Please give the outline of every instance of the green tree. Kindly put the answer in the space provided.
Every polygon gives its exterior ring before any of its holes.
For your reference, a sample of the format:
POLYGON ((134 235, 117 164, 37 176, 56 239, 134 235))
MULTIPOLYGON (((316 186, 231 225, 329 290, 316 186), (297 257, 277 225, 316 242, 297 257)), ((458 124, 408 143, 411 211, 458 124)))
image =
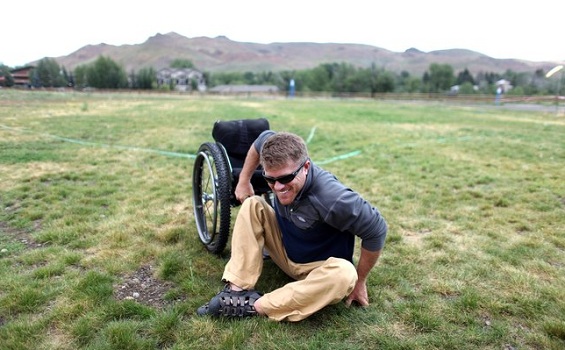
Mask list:
POLYGON ((197 80, 193 78, 193 79, 190 80, 191 91, 198 91, 198 80, 197 80))
POLYGON ((2 84, 0 84, 1 85, 9 87, 14 85, 14 81, 12 76, 10 67, 7 66, 3 64, 0 64, 0 77, 4 77, 2 84))
POLYGON ((349 80, 355 73, 355 67, 350 64, 342 62, 343 63, 337 64, 337 63, 332 65, 331 79, 332 91, 338 93, 349 92, 348 88, 351 83, 349 80))
POLYGON ((429 92, 431 91, 430 84, 431 79, 430 77, 430 73, 427 71, 425 71, 422 77, 422 82, 423 86, 422 87, 422 92, 429 92))
POLYGON ((369 77, 369 88, 371 93, 371 97, 373 97, 375 93, 379 92, 378 91, 378 87, 377 84, 380 73, 375 63, 373 62, 372 61, 370 68, 367 69, 367 73, 369 77))
POLYGON ((464 82, 460 85, 459 92, 461 94, 472 94, 476 93, 474 86, 471 82, 467 81, 465 82, 464 82))
POLYGON ((390 72, 386 71, 383 70, 378 76, 376 81, 375 92, 379 93, 383 93, 392 92, 395 90, 395 79, 394 75, 390 72))
POLYGON ((517 86, 519 87, 515 87, 508 92, 509 95, 520 96, 524 95, 525 93, 525 89, 521 86, 517 86))
POLYGON ((128 83, 129 88, 133 89, 137 89, 138 87, 138 77, 134 69, 132 69, 127 77, 128 83))
POLYGON ((548 80, 545 76, 546 72, 542 69, 537 69, 530 77, 530 81, 525 85, 523 90, 523 94, 527 94, 531 95, 536 94, 545 94, 547 91, 547 84, 548 80))
POLYGON ((237 72, 221 72, 217 73, 210 74, 210 86, 224 85, 235 84, 244 84, 244 79, 242 74, 237 72))
POLYGON ((264 71, 255 75, 255 79, 258 84, 267 84, 276 85, 279 81, 278 76, 272 72, 270 71, 264 71))
POLYGON ((54 59, 46 58, 42 58, 38 63, 36 67, 31 74, 32 74, 32 81, 34 82, 34 86, 39 87, 58 87, 65 86, 67 82, 64 77, 62 68, 59 65, 54 59))
POLYGON ((109 57, 99 56, 93 64, 89 65, 86 71, 88 87, 89 86, 102 89, 118 89, 127 87, 127 76, 123 68, 109 57))
POLYGON ((502 79, 502 75, 498 74, 500 73, 490 72, 486 72, 488 73, 484 73, 484 79, 487 83, 491 85, 496 83, 498 80, 502 79))
POLYGON ((75 69, 73 73, 74 79, 75 87, 80 89, 84 88, 88 86, 87 75, 87 68, 89 68, 85 65, 80 65, 75 68, 75 69))
POLYGON ((144 68, 140 69, 136 77, 138 78, 136 80, 137 84, 137 88, 142 89, 152 89, 156 84, 156 74, 155 70, 151 67, 147 68, 144 68))
POLYGON ((70 87, 74 86, 74 79, 72 73, 69 73, 65 67, 63 65, 61 73, 62 71, 63 80, 66 86, 70 87))
POLYGON ((194 66, 193 62, 187 59, 181 59, 177 58, 172 61, 170 65, 171 68, 176 68, 183 69, 187 68, 192 69, 194 68, 194 66))
POLYGON ((316 67, 307 71, 303 75, 303 83, 305 90, 312 91, 325 92, 330 91, 331 77, 331 72, 330 65, 324 64, 316 67))
POLYGON ((360 93, 361 92, 371 92, 371 76, 368 70, 361 69, 357 69, 354 67, 346 76, 344 82, 344 92, 360 93))
POLYGON ((428 86, 429 88, 429 92, 440 92, 449 90, 453 84, 455 79, 453 69, 451 65, 447 64, 442 64, 432 63, 429 68, 429 82, 428 86))
POLYGON ((399 92, 418 92, 421 85, 421 79, 414 77, 412 77, 408 71, 403 70, 397 78, 396 91, 399 92), (412 83, 416 80, 416 84, 412 83))
POLYGON ((461 85, 467 82, 471 84, 471 85, 475 85, 475 82, 473 77, 467 68, 465 68, 465 70, 459 73, 457 77, 456 82, 457 85, 461 85))
POLYGON ((244 73, 243 74, 243 80, 245 84, 250 85, 255 85, 256 83, 255 73, 253 72, 248 71, 244 73))
POLYGON ((404 90, 409 93, 414 93, 423 91, 422 90, 423 84, 422 80, 416 77, 409 77, 404 83, 404 90))

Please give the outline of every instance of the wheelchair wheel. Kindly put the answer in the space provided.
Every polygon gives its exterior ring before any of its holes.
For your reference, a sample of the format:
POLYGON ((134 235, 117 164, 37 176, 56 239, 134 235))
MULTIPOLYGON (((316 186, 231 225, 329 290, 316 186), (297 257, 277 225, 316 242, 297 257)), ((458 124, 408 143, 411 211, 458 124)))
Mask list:
POLYGON ((218 144, 210 142, 201 144, 194 164, 192 185, 193 187, 193 202, 194 212, 199 238, 209 251, 216 254, 220 254, 224 249, 228 240, 230 228, 230 204, 231 182, 231 173, 229 169, 229 164, 226 159, 224 153, 218 144))

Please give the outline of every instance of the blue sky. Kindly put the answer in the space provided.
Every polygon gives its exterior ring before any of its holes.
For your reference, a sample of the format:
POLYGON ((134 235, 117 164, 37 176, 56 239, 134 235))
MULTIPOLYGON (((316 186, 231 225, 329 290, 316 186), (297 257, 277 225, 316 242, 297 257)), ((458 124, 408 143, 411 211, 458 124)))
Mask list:
POLYGON ((565 62, 565 0, 538 0, 534 2, 522 2, 503 0, 448 1, 444 0, 398 0, 388 1, 354 0, 345 1, 293 0, 271 2, 255 0, 216 0, 198 1, 162 0, 158 1, 102 0, 86 3, 74 0, 29 0, 24 3, 9 0, 2 7, 2 29, 0 33, 0 62, 10 66, 19 66, 44 57, 55 57, 68 55, 86 45, 103 43, 115 45, 142 43, 149 37, 159 33, 176 32, 187 37, 214 37, 222 35, 236 41, 261 43, 282 42, 326 42, 367 44, 397 52, 413 47, 426 52, 436 50, 456 48, 470 49, 496 58, 514 58, 535 61, 565 62))

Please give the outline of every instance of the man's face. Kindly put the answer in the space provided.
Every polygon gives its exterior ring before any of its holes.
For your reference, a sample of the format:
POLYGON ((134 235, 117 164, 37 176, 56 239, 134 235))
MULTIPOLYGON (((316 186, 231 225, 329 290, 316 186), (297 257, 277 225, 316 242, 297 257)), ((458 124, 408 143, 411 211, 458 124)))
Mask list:
POLYGON ((264 175, 272 180, 267 182, 282 205, 290 205, 304 186, 310 165, 310 161, 308 160, 303 164, 289 160, 284 166, 276 168, 264 168, 264 175), (280 179, 284 182, 284 177, 290 176, 296 174, 291 182, 283 183, 277 180, 272 183, 274 179, 280 179))

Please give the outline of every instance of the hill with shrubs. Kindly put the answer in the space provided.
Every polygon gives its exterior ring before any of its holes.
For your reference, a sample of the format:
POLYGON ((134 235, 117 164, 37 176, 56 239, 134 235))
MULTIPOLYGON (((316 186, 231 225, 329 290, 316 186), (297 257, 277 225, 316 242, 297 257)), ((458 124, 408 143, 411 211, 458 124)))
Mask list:
POLYGON ((189 38, 173 32, 166 34, 157 34, 138 44, 116 46, 107 44, 87 45, 68 55, 53 58, 61 65, 72 71, 76 66, 92 62, 101 55, 109 57, 124 67, 126 71, 137 71, 143 68, 151 67, 157 70, 170 66, 171 62, 176 59, 190 60, 198 70, 210 72, 258 72, 269 71, 273 72, 299 70, 313 68, 325 63, 346 63, 361 68, 376 67, 399 73, 403 71, 419 76, 429 69, 430 64, 434 63, 451 65, 456 72, 466 69, 472 72, 489 72, 502 73, 508 70, 516 72, 532 72, 538 69, 548 70, 556 64, 549 62, 534 62, 517 59, 496 59, 474 51, 463 49, 454 49, 424 52, 413 47, 403 52, 395 52, 385 49, 368 45, 341 43, 316 43, 306 42, 261 44, 233 41, 224 36, 214 38, 204 37, 189 38))

